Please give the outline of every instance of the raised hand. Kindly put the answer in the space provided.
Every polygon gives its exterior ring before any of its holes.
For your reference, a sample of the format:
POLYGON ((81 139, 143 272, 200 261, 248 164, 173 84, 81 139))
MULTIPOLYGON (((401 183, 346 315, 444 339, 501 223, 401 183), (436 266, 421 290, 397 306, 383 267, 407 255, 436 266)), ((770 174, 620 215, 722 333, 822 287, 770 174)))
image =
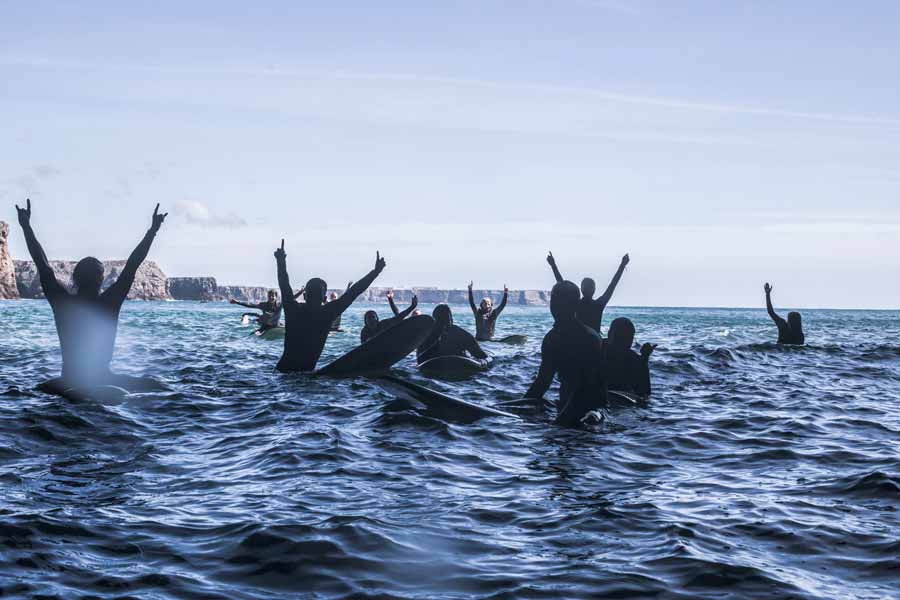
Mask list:
POLYGON ((508 288, 506 284, 504 284, 503 289, 503 291, 504 295, 508 294, 508 288))
POLYGON ((626 253, 622 258, 621 260, 621 264, 622 266, 626 266, 629 264, 630 260, 629 254, 626 253))
POLYGON ((764 290, 767 295, 771 293, 773 289, 773 288, 767 281, 764 286, 764 290))
POLYGON ((414 308, 417 306, 418 302, 418 300, 417 295, 414 294, 412 298, 411 303, 412 308, 414 308))
POLYGON ((653 352, 658 346, 657 344, 644 343, 641 347, 640 352, 641 355, 644 360, 648 360, 653 352))
POLYGON ((26 199, 26 208, 20 208, 16 203, 15 207, 17 211, 18 221, 22 227, 26 227, 30 224, 31 210, 31 204, 30 199, 26 199))
POLYGON ((153 212, 151 228, 154 231, 158 231, 161 226, 166 218, 168 213, 159 214, 159 204, 158 202, 153 212))
POLYGON ((386 293, 386 297, 388 300, 392 300, 393 298, 393 294, 392 290, 386 293))
POLYGON ((552 254, 552 252, 548 252, 548 255, 546 259, 548 263, 551 267, 555 266, 555 259, 552 254))
POLYGON ((386 260, 380 256, 380 252, 376 252, 376 256, 375 269, 376 271, 381 272, 385 268, 386 264, 386 260))
POLYGON ((281 243, 281 247, 275 250, 274 254, 275 258, 279 260, 283 260, 286 258, 286 254, 284 248, 284 240, 282 237, 281 243))
POLYGON ((470 282, 467 287, 471 291, 473 287, 474 283, 475 282, 471 281, 470 282))

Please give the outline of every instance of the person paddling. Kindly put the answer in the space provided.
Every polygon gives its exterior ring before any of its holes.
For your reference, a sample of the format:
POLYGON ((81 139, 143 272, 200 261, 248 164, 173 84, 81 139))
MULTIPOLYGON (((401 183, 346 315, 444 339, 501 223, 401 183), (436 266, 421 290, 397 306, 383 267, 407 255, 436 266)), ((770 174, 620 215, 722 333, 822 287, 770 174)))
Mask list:
POLYGON ((775 312, 771 299, 771 293, 773 288, 769 283, 765 283, 764 288, 766 299, 767 312, 776 325, 778 330, 778 334, 777 343, 781 344, 798 345, 805 345, 805 337, 802 326, 802 319, 800 313, 795 311, 789 311, 787 321, 775 312))
POLYGON ((244 313, 255 317, 259 326, 258 332, 262 332, 279 326, 281 317, 282 307, 278 300, 278 292, 274 289, 268 291, 266 302, 258 303, 246 303, 231 299, 228 301, 232 304, 262 311, 262 314, 250 313, 244 313))
POLYGON ((284 350, 276 368, 281 372, 313 371, 322 352, 333 323, 352 303, 361 294, 366 290, 386 266, 386 260, 377 253, 374 268, 364 277, 351 286, 343 295, 333 301, 326 303, 327 283, 319 278, 312 278, 305 285, 305 303, 300 303, 295 299, 286 267, 286 256, 283 238, 281 247, 274 252, 277 265, 279 286, 283 300, 283 307, 285 318, 285 330, 284 350))
POLYGON ((500 304, 495 310, 493 307, 493 302, 491 298, 487 297, 482 298, 480 305, 476 307, 474 300, 473 289, 474 282, 470 282, 468 286, 468 300, 475 319, 476 333, 475 338, 479 341, 489 341, 493 339, 497 320, 503 310, 506 306, 508 298, 508 288, 504 284, 502 300, 500 304))
MULTIPOLYGON (((629 255, 625 254, 622 258, 619 266, 603 295, 596 299, 592 298, 596 290, 596 282, 591 278, 583 278, 580 289, 582 296, 577 311, 577 316, 583 323, 602 335, 601 328, 603 313, 611 299, 626 267, 630 261, 629 255)), ((564 281, 551 251, 546 259, 552 270, 557 283, 564 281)))
POLYGON ((161 385, 153 379, 114 374, 110 369, 117 333, 119 314, 140 266, 146 258, 155 236, 169 213, 160 214, 158 203, 153 213, 149 230, 131 254, 115 282, 103 291, 104 264, 95 257, 82 258, 76 265, 73 274, 74 292, 70 292, 60 284, 31 226, 32 205, 28 198, 25 208, 16 208, 29 252, 38 272, 43 293, 52 310, 62 353, 62 376, 41 384, 38 389, 56 394, 69 395, 86 392, 94 387, 110 385, 133 391, 160 389, 161 385))

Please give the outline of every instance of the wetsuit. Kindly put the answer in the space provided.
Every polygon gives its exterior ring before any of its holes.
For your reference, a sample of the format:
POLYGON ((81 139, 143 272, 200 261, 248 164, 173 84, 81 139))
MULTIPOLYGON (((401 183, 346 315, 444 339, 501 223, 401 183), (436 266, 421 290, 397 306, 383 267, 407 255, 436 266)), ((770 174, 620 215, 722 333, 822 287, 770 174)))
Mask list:
POLYGON ((796 331, 792 328, 789 322, 776 313, 772 304, 770 294, 766 293, 767 311, 770 317, 774 322, 778 330, 778 336, 777 343, 782 344, 801 345, 805 344, 805 336, 801 329, 796 331))
POLYGON ((433 358, 445 356, 465 356, 467 352, 475 359, 488 359, 488 354, 481 349, 476 340, 470 333, 455 325, 437 323, 430 335, 417 350, 417 362, 420 364, 425 361, 433 358))
MULTIPOLYGON (((363 343, 395 326, 404 320, 416 308, 414 304, 402 311, 395 312, 395 316, 385 319, 381 319, 373 326, 365 325, 360 333, 360 341, 363 343)), ((396 306, 391 298, 389 300, 392 310, 396 310, 396 306)))
POLYGON ((506 306, 508 298, 508 292, 504 292, 500 305, 495 309, 485 311, 476 305, 474 301, 473 290, 469 288, 468 293, 468 297, 471 309, 475 318, 476 334, 475 338, 479 341, 489 341, 493 339, 497 319, 506 306))
POLYGON ((544 338, 541 351, 541 363, 538 375, 525 396, 531 398, 542 398, 552 383, 554 375, 558 376, 560 383, 556 423, 566 426, 576 426, 588 411, 607 406, 607 389, 605 377, 605 344, 597 333, 576 319, 556 324, 544 338))
POLYGON ((651 392, 649 361, 633 350, 628 349, 623 352, 610 349, 607 355, 607 373, 608 389, 637 394, 641 396, 649 396, 651 392))
POLYGON ((358 296, 368 288, 381 271, 381 267, 374 269, 353 285, 340 297, 334 301, 323 304, 312 302, 300 303, 294 299, 286 267, 286 261, 284 257, 277 258, 279 284, 284 302, 283 306, 285 318, 285 337, 283 354, 276 367, 279 371, 286 372, 314 370, 333 324, 358 296))
MULTIPOLYGON (((598 333, 601 333, 601 328, 603 313, 611 298, 620 280, 625 268, 628 263, 626 254, 603 295, 595 299, 586 297, 582 298, 576 310, 576 316, 583 323, 598 333)), ((557 282, 562 282, 564 279, 559 270, 554 259, 550 263, 554 276, 557 282)))
POLYGON ((282 308, 281 303, 268 301, 259 303, 246 303, 233 301, 235 304, 249 308, 253 308, 262 311, 260 315, 249 313, 247 314, 255 317, 260 326, 260 330, 270 329, 279 326, 281 318, 282 308))

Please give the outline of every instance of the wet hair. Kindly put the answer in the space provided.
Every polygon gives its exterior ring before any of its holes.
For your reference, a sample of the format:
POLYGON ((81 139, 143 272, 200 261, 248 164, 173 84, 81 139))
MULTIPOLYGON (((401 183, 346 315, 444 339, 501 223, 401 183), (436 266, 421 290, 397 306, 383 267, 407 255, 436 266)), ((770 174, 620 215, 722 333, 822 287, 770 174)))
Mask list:
POLYGON ((104 268, 103 263, 94 257, 87 257, 80 260, 76 265, 73 272, 73 283, 76 290, 87 291, 99 291, 103 282, 104 274, 104 268))
POLYGON ((446 304, 438 304, 433 310, 432 315, 436 322, 443 323, 448 322, 452 323, 452 313, 450 307, 446 304))
POLYGON ((797 334, 802 333, 802 320, 800 312, 790 311, 787 316, 787 321, 792 331, 797 334))
POLYGON ((608 331, 608 340, 611 347, 618 349, 630 349, 634 343, 635 331, 635 327, 633 323, 630 319, 624 317, 620 317, 613 320, 608 331))
POLYGON ((378 321, 378 315, 376 311, 374 310, 367 310, 364 314, 364 324, 368 326, 368 321, 370 317, 374 317, 376 324, 378 321))
POLYGON ((581 283, 581 287, 580 287, 582 296, 586 299, 591 299, 596 291, 596 285, 595 281, 591 278, 584 278, 581 283))
POLYGON ((321 303, 325 301, 327 290, 327 283, 320 278, 312 278, 305 284, 305 295, 308 301, 312 300, 315 303, 321 303))
POLYGON ((580 297, 579 289, 573 282, 567 281, 563 281, 555 284, 551 291, 550 310, 555 320, 559 320, 574 319, 580 297))

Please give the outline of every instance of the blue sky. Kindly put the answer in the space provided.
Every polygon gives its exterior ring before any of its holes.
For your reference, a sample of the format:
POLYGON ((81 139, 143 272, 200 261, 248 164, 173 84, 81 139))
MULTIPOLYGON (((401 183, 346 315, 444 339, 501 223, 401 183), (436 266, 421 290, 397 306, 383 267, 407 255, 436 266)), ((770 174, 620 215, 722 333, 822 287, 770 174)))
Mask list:
MULTIPOLYGON (((273 284, 273 249, 284 236, 294 280, 320 275, 337 286, 368 271, 378 248, 389 260, 379 284, 462 287, 472 278, 482 287, 549 287, 552 278, 543 257, 552 248, 565 275, 577 281, 588 274, 605 283, 625 251, 633 258, 616 298, 617 304, 759 306, 763 281, 772 280, 780 306, 900 307, 900 87, 896 82, 900 4, 892 2, 667 2, 602 0, 462 1, 451 2, 207 3, 3 3, 0 24, 0 101, 6 142, 0 146, 0 219, 15 221, 14 203, 32 197, 35 226, 51 258, 124 257, 141 236, 156 201, 172 213, 151 255, 171 275, 215 275, 221 283, 273 284)), ((16 230, 11 251, 21 259, 26 249, 16 230)))

